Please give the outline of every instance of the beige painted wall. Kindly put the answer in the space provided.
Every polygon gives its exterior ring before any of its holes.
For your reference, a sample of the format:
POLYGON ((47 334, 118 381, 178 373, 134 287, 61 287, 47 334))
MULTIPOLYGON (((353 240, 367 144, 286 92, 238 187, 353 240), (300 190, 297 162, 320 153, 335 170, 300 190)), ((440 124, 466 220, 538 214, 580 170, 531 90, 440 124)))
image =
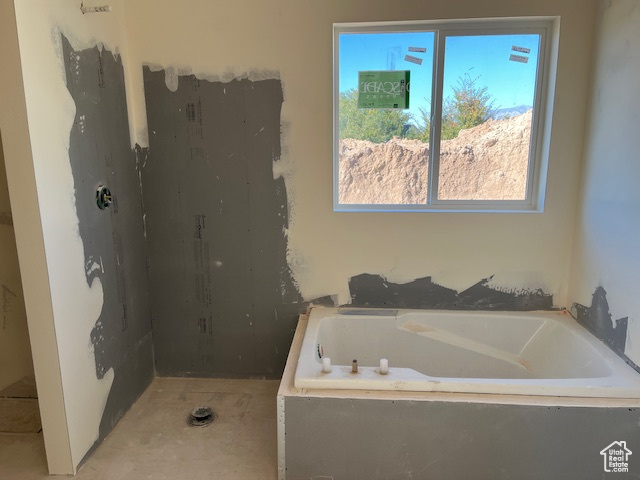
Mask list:
POLYGON ((584 178, 576 230, 570 299, 587 306, 591 305, 591 297, 597 287, 601 286, 605 289, 613 320, 629 316, 626 353, 636 364, 640 364, 640 232, 640 190, 637 183, 640 178, 640 139, 638 132, 640 121, 640 91, 637 86, 640 75, 640 2, 636 0, 599 1, 598 29, 591 100, 591 116, 586 136, 584 178))
POLYGON ((588 89, 595 8, 595 0, 488 1, 460 0, 433 2, 388 2, 364 0, 311 2, 298 0, 213 2, 205 0, 163 2, 161 9, 154 0, 137 0, 125 2, 133 85, 137 141, 146 145, 147 137, 140 64, 145 63, 182 69, 205 78, 230 78, 260 69, 279 72, 284 87, 283 124, 283 159, 277 170, 285 176, 290 201, 289 262, 305 299, 338 293, 340 303, 349 301, 347 278, 364 272, 382 274, 397 282, 429 275, 444 285, 461 290, 482 279, 496 273, 495 284, 508 288, 539 287, 555 294, 555 305, 566 306, 570 248, 577 197, 579 170, 588 89), (332 22, 511 16, 522 15, 562 15, 562 21, 546 208, 545 214, 349 213, 332 212, 332 22))
POLYGON ((28 375, 33 375, 33 367, 20 274, 7 181, 5 170, 2 142, 0 137, 0 390, 28 375))
MULTIPOLYGON (((96 378, 95 362, 89 335, 101 311, 103 299, 100 281, 88 286, 85 275, 83 246, 79 235, 73 181, 68 154, 69 137, 75 114, 75 105, 66 88, 60 39, 61 31, 67 36, 76 50, 102 44, 111 51, 125 53, 125 37, 122 0, 110 1, 112 13, 82 15, 79 2, 72 0, 16 0, 15 5, 15 22, 6 34, 9 45, 15 45, 11 58, 14 72, 23 74, 1 79, 3 107, 10 104, 14 110, 2 116, 8 176, 15 223, 18 251, 21 263, 37 383, 40 389, 44 432, 50 473, 73 473, 87 452, 98 438, 100 421, 113 379, 113 371, 109 371, 101 381, 96 378), (13 133, 5 130, 5 126, 20 120, 19 147, 13 133), (42 386, 55 382, 56 398, 44 398, 42 386), (20 47, 20 63, 17 62, 17 39, 20 47), (3 102, 10 92, 15 97, 3 102)), ((8 23, 14 18, 10 1, 3 0, 2 21, 8 23)), ((4 61, 2 75, 7 71, 4 61)))
POLYGON ((12 0, 0 0, 0 66, 0 124, 15 234, 34 364, 49 470, 56 473, 68 473, 73 470, 63 396, 55 328, 53 320, 51 299, 33 165, 27 120, 14 7, 12 0))

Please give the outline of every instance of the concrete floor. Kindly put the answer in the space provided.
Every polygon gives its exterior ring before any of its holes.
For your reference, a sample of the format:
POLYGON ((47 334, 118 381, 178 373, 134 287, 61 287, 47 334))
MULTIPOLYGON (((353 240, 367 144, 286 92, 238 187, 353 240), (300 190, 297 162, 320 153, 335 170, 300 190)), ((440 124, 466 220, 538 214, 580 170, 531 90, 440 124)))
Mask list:
MULTIPOLYGON (((154 480, 277 479, 276 427, 276 397, 279 381, 157 378, 131 409, 80 469, 76 478, 80 480, 154 480), (188 427, 186 421, 191 410, 200 405, 210 405, 218 415, 215 422, 206 427, 188 427)), ((23 480, 48 480, 42 435, 20 435, 0 434, 0 479, 23 480)))

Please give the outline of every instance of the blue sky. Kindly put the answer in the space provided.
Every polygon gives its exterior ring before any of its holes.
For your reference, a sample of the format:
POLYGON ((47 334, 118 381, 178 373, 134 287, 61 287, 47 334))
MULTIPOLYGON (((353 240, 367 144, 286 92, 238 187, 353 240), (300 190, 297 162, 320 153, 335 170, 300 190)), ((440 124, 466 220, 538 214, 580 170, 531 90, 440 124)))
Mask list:
MULTIPOLYGON (((507 108, 522 105, 533 105, 539 38, 537 34, 516 35, 452 36, 446 38, 445 51, 444 98, 452 94, 451 87, 456 84, 458 78, 468 72, 482 86, 487 86, 490 94, 494 99, 496 108, 507 108), (523 63, 509 60, 511 54, 528 57, 528 63, 523 63), (513 46, 530 48, 529 54, 512 51, 513 46)), ((434 48, 434 34, 430 32, 403 32, 367 34, 359 33, 340 34, 339 82, 341 92, 357 87, 358 70, 411 70, 410 112, 417 114, 418 107, 426 106, 431 93, 432 71, 434 48), (422 65, 418 65, 404 60, 406 54, 423 59, 422 65), (426 53, 409 52, 409 47, 426 48, 426 53)))

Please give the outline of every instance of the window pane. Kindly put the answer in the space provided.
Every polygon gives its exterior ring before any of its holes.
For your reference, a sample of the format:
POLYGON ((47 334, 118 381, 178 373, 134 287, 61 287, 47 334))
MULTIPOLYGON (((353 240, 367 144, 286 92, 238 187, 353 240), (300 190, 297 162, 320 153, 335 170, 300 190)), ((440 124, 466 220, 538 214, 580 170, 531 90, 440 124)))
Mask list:
POLYGON ((438 184, 438 200, 526 200, 530 157, 531 130, 540 38, 538 34, 513 35, 447 36, 445 42, 442 119, 438 184))
POLYGON ((339 203, 368 205, 409 204, 427 205, 429 141, 434 36, 434 32, 402 32, 398 33, 341 33, 339 37, 339 76, 338 80, 339 100, 338 120, 339 140, 338 150, 339 162, 339 203), (379 102, 389 101, 388 82, 381 82, 377 73, 382 71, 409 72, 409 108, 381 108, 379 102), (367 102, 358 102, 358 96, 367 94, 367 102), (366 78, 368 86, 363 88, 366 78), (370 108, 361 108, 364 104, 370 108))

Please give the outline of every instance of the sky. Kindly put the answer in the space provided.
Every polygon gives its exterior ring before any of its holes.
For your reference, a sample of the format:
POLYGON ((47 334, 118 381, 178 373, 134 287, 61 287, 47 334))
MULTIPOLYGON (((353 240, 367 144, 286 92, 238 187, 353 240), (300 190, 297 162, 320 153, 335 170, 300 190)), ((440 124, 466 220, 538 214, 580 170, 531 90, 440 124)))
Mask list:
MULTIPOLYGON (((477 85, 488 87, 488 92, 495 101, 494 108, 508 108, 523 105, 532 106, 538 57, 539 36, 535 34, 515 35, 447 36, 445 41, 444 98, 452 95, 452 89, 459 77, 467 73, 473 78, 478 77, 477 85), (527 63, 510 60, 512 54, 528 58, 527 63), (513 46, 531 49, 528 54, 512 50, 513 46)), ((435 36, 433 32, 402 32, 398 33, 340 33, 339 88, 341 92, 357 87, 358 71, 375 70, 411 70, 410 112, 418 116, 418 107, 427 107, 431 94, 432 74, 435 36), (405 60, 405 54, 423 59, 422 64, 418 65, 405 60), (426 53, 410 52, 409 47, 426 48, 426 53)))

